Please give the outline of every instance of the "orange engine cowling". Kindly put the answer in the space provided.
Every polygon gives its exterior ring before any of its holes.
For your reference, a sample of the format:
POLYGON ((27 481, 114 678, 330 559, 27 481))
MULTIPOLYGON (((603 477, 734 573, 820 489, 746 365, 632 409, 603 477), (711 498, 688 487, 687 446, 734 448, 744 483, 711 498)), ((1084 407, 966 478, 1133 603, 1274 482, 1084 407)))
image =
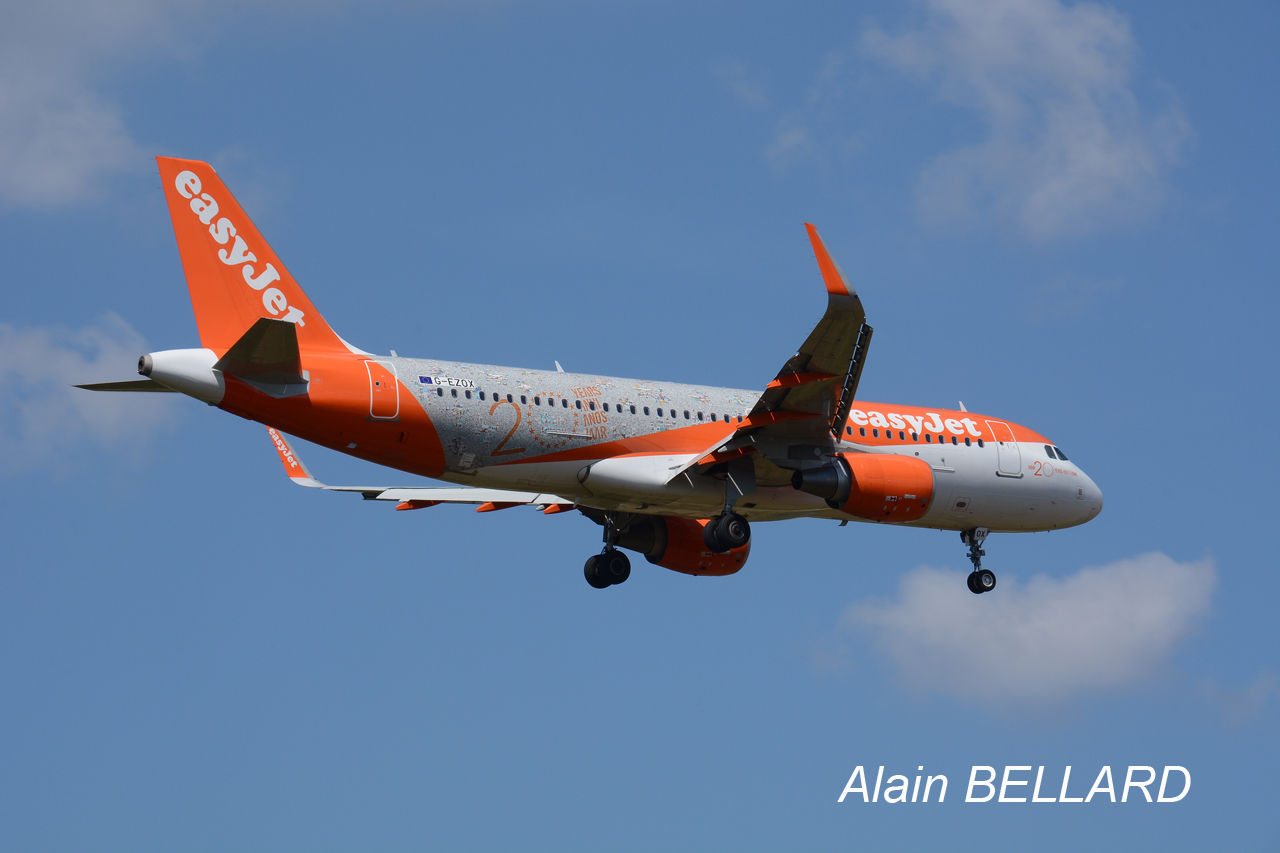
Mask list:
POLYGON ((722 576, 735 573, 741 569, 750 553, 750 543, 722 554, 713 553, 707 549, 703 539, 703 529, 709 521, 663 516, 649 516, 633 523, 618 537, 617 546, 643 553, 649 562, 678 572, 694 575, 722 576))
POLYGON ((926 514, 932 499, 934 483, 932 468, 919 458, 894 454, 837 454, 832 465, 821 468, 797 471, 791 480, 795 488, 825 498, 832 508, 860 518, 898 523, 917 520, 926 514))

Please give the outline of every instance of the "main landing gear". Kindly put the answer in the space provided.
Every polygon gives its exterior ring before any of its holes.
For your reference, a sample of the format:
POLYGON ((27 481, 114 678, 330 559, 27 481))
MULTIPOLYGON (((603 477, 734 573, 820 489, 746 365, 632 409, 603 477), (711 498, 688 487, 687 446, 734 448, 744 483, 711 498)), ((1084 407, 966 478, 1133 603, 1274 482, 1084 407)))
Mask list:
POLYGON ((974 564, 974 569, 967 578, 967 586, 972 593, 979 594, 993 590, 996 585, 996 575, 989 570, 981 568, 981 558, 986 555, 982 545, 989 532, 987 528, 975 528, 961 532, 961 541, 969 547, 968 559, 974 564))
POLYGON ((746 519, 736 513, 730 511, 708 522, 703 531, 704 544, 714 553, 724 553, 746 545, 750 540, 750 528, 746 519))
POLYGON ((600 589, 625 582, 629 578, 631 569, 629 558, 615 546, 620 532, 614 513, 605 513, 604 532, 604 548, 600 554, 591 556, 585 563, 584 574, 587 581, 593 588, 600 589))

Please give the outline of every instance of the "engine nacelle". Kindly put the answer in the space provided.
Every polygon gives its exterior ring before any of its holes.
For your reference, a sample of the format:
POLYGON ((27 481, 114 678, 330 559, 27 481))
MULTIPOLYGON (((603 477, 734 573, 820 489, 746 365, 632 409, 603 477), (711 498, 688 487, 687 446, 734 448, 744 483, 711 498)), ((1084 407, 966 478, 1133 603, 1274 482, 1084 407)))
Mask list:
POLYGON ((678 572, 694 575, 722 576, 737 573, 745 563, 750 553, 750 543, 725 553, 718 554, 708 550, 703 539, 703 529, 709 521, 663 516, 648 516, 642 521, 633 522, 627 530, 618 537, 617 546, 643 553, 649 562, 678 572))
POLYGON ((934 486, 933 472, 929 464, 916 457, 893 454, 837 454, 831 466, 794 472, 792 483, 796 489, 824 498, 832 508, 860 518, 898 523, 917 520, 926 514, 932 499, 934 486))

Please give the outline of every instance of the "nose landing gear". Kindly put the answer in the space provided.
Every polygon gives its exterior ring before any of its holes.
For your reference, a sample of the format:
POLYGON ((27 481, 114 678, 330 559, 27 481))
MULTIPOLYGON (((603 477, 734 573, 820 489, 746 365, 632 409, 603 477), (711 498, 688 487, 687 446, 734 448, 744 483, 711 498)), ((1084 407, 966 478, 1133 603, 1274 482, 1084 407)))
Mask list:
POLYGON ((968 557, 973 564, 974 569, 967 578, 967 586, 972 593, 979 594, 993 590, 996 585, 996 577, 994 573, 981 567, 981 558, 986 555, 982 545, 989 532, 987 528, 975 528, 961 532, 961 541, 969 547, 968 557))

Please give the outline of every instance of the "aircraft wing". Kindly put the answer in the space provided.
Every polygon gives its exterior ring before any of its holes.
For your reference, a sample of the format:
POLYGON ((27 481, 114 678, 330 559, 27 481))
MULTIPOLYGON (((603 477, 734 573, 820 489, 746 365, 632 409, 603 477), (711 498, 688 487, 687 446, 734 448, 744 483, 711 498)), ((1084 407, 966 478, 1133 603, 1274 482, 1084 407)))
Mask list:
POLYGON ((562 511, 573 507, 575 502, 551 494, 461 487, 393 487, 367 486, 329 486, 314 479, 282 433, 268 426, 268 431, 287 474, 294 483, 302 486, 327 490, 359 493, 367 500, 395 501, 397 510, 419 509, 440 504, 479 504, 477 512, 486 512, 521 505, 539 506, 549 513, 562 511))
POLYGON ((826 248, 815 226, 805 223, 828 295, 828 306, 822 318, 797 351, 782 367, 732 436, 708 448, 675 473, 673 480, 689 468, 733 460, 762 449, 749 437, 756 432, 785 445, 806 442, 823 443, 839 431, 847 419, 857 388, 873 330, 867 323, 864 308, 856 292, 826 248))
POLYGON ((798 350, 784 365, 762 394, 748 417, 753 421, 769 421, 768 416, 788 412, 810 417, 788 416, 768 426, 768 432, 776 436, 824 438, 826 433, 837 432, 846 419, 854 397, 873 330, 867 325, 864 308, 855 290, 827 250, 815 226, 805 223, 828 295, 828 305, 823 317, 798 350))

